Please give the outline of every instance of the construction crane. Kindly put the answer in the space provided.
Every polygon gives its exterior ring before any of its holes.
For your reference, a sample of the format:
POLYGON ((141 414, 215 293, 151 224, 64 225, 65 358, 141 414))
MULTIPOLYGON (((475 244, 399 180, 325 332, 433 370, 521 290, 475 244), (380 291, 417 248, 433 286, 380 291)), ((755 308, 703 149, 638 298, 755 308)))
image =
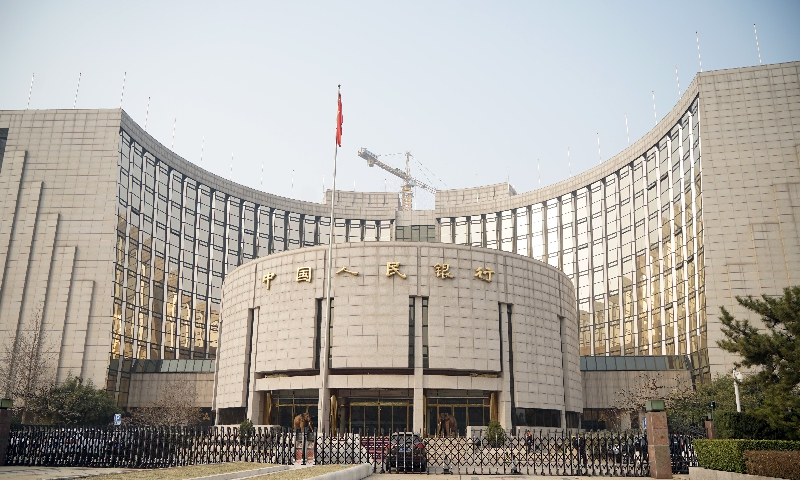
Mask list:
POLYGON ((390 166, 380 161, 377 155, 369 151, 365 148, 361 148, 358 153, 358 156, 366 160, 369 167, 378 166, 388 172, 402 179, 403 183, 401 189, 401 203, 403 212, 412 210, 413 200, 413 187, 419 187, 434 194, 436 193, 436 189, 416 179, 410 175, 410 168, 409 164, 411 153, 405 151, 406 162, 405 171, 390 166))

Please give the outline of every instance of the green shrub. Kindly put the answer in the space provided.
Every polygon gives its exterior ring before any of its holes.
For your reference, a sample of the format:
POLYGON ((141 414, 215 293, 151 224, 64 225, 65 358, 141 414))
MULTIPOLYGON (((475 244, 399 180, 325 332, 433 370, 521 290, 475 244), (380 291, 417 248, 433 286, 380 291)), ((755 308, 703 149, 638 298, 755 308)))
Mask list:
POLYGON ((724 439, 720 440, 693 440, 693 446, 698 458, 698 462, 701 467, 718 470, 742 473, 747 473, 743 452, 747 450, 757 450, 762 451, 767 450, 800 451, 800 441, 766 440, 749 440, 724 439))
POLYGON ((755 475, 790 479, 793 480, 800 480, 800 451, 744 451, 744 458, 748 474, 755 475))
POLYGON ((240 441, 244 442, 248 440, 255 432, 255 428, 253 424, 249 419, 246 419, 239 424, 239 433, 240 441))
POLYGON ((724 412, 715 416, 715 424, 717 431, 718 438, 725 439, 786 439, 785 434, 772 428, 767 421, 748 413, 724 412))
POLYGON ((492 447, 500 447, 504 445, 506 438, 506 434, 503 428, 499 422, 495 420, 491 420, 488 425, 486 432, 486 437, 488 444, 492 447))

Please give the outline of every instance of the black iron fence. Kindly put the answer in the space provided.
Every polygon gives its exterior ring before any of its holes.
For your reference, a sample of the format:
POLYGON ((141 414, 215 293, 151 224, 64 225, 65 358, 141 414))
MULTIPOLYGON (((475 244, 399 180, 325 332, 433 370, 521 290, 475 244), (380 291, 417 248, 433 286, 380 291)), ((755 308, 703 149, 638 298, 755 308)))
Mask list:
MULTIPOLYGON (((381 434, 377 432, 336 434, 256 428, 244 431, 234 427, 86 427, 12 426, 7 459, 7 465, 153 468, 238 461, 284 464, 372 464, 374 472, 412 472, 478 474, 596 475, 613 476, 650 476, 646 437, 638 432, 532 432, 527 436, 499 438, 441 437, 424 438, 412 433, 381 434)), ((697 465, 690 436, 673 435, 671 449, 674 473, 687 473, 689 466, 697 465)))
POLYGON ((692 445, 692 441, 697 438, 706 438, 705 434, 692 435, 684 434, 670 434, 670 451, 672 470, 673 474, 689 474, 689 467, 695 467, 699 466, 696 454, 692 445))

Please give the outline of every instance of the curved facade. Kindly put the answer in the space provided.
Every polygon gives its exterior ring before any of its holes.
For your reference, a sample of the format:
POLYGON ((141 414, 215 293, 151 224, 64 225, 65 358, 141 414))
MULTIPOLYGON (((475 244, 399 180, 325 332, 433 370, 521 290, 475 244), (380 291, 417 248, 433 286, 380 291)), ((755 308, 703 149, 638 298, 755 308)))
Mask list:
POLYGON ((581 329, 581 355, 689 355, 694 378, 704 382, 712 374, 728 372, 736 359, 715 345, 722 336, 717 315, 723 305, 742 319, 751 315, 737 305, 736 296, 781 294, 783 288, 800 282, 795 267, 800 251, 796 223, 798 168, 798 103, 797 62, 784 64, 698 73, 675 107, 643 138, 599 166, 555 185, 518 195, 507 185, 439 192, 436 198, 436 216, 441 222, 442 242, 485 246, 541 259, 563 270, 576 286, 581 329))
MULTIPOLYGON (((155 141, 123 113, 119 139, 119 191, 116 208, 117 222, 114 302, 111 358, 154 359, 214 359, 218 346, 220 301, 223 278, 237 266, 255 258, 294 249, 328 243, 330 232, 329 209, 322 204, 297 201, 263 193, 220 178, 178 157, 155 141)), ((345 194, 337 197, 339 206, 333 231, 335 243, 390 240, 397 206, 397 194, 345 194), (358 201, 356 208, 347 206, 347 199, 358 201)), ((126 375, 129 368, 122 367, 119 374, 126 375)))
POLYGON ((701 122, 698 97, 690 92, 673 112, 652 134, 659 138, 648 145, 642 141, 600 167, 583 174, 577 179, 549 188, 550 194, 538 191, 522 195, 507 196, 503 202, 477 202, 479 192, 475 192, 474 206, 465 201, 471 192, 445 192, 437 198, 437 217, 441 218, 441 242, 481 246, 516 253, 544 261, 566 273, 576 286, 581 329, 580 355, 692 355, 699 373, 708 372, 706 311, 705 306, 702 189, 701 122))
POLYGON ((316 423, 318 412, 329 412, 331 426, 348 431, 435 431, 437 414, 445 412, 455 415, 462 435, 467 427, 486 426, 490 419, 499 419, 505 426, 576 427, 582 404, 574 289, 566 275, 552 266, 513 254, 466 246, 447 246, 437 243, 362 243, 337 244, 333 251, 332 314, 326 335, 324 313, 327 246, 270 255, 240 266, 226 277, 223 289, 223 325, 221 331, 215 399, 223 424, 227 413, 247 414, 254 423, 290 426, 295 414, 309 410, 316 423), (396 274, 388 266, 396 262, 396 274))

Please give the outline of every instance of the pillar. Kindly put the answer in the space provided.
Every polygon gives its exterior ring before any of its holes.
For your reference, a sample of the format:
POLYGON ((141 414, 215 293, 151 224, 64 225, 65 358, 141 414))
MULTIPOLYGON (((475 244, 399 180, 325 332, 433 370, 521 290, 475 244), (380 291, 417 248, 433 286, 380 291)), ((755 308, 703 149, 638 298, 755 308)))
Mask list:
POLYGON ((714 422, 710 420, 706 420, 705 423, 705 429, 707 434, 707 438, 710 439, 715 439, 716 437, 716 430, 714 422))
POLYGON ((413 409, 412 420, 412 431, 421 435, 423 434, 425 409, 424 390, 423 341, 422 301, 422 297, 418 296, 415 299, 415 311, 414 371, 413 409))
POLYGON ((669 437, 666 412, 661 411, 659 412, 647 412, 646 416, 648 451, 650 466, 650 477, 660 479, 672 479, 672 470, 669 446, 669 437))
POLYGON ((246 409, 245 416, 255 425, 259 425, 263 422, 261 418, 263 397, 263 392, 259 392, 256 387, 257 381, 257 356, 258 332, 260 308, 255 308, 250 311, 252 316, 250 327, 249 338, 247 347, 248 359, 248 385, 246 409))
POLYGON ((513 397, 513 388, 512 337, 509 329, 508 304, 502 302, 499 307, 499 314, 501 322, 500 329, 501 340, 500 347, 502 350, 500 354, 502 362, 502 372, 501 379, 502 391, 498 392, 497 399, 498 416, 497 419, 506 432, 515 435, 512 418, 515 401, 513 397))
MULTIPOLYGON (((246 416, 254 425, 261 425, 265 423, 265 419, 263 419, 263 411, 264 407, 263 402, 265 396, 263 392, 256 391, 254 387, 251 387, 248 398, 248 406, 246 416)), ((256 383, 253 380, 252 383, 256 383)))
POLYGON ((0 466, 6 465, 7 448, 9 444, 10 435, 11 417, 12 409, 1 408, 0 411, 0 466))

